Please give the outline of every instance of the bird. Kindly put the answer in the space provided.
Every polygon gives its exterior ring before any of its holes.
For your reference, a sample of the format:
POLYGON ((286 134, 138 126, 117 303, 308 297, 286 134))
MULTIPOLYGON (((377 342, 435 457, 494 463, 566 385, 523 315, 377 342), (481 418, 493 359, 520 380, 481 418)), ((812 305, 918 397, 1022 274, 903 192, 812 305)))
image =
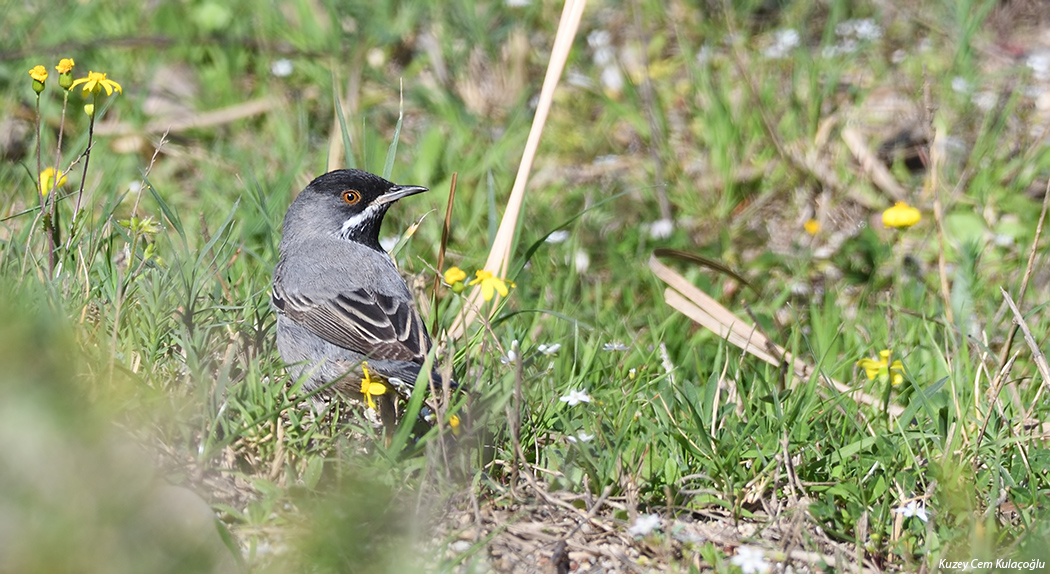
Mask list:
MULTIPOLYGON (((424 186, 398 185, 366 171, 340 168, 315 178, 293 201, 285 215, 278 262, 274 270, 271 303, 276 312, 276 345, 291 377, 303 381, 303 389, 309 392, 330 385, 339 392, 362 400, 378 411, 388 432, 396 418, 396 401, 389 390, 402 397, 409 396, 433 344, 406 283, 393 261, 379 243, 380 228, 387 210, 398 200, 428 191, 424 186)), ((443 382, 439 374, 432 371, 430 380, 440 389, 443 382)))

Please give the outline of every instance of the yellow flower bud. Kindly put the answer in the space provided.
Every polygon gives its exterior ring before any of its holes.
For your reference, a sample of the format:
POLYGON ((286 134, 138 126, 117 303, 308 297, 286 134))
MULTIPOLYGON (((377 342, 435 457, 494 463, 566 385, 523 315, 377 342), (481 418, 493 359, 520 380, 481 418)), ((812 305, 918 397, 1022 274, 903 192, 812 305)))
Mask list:
POLYGON ((71 72, 75 64, 73 60, 68 58, 66 59, 62 59, 56 68, 56 70, 60 73, 59 82, 60 87, 68 91, 71 87, 74 81, 71 72))
POLYGON ((453 266, 444 272, 444 278, 447 283, 454 286, 455 284, 464 280, 468 275, 460 268, 453 266))
POLYGON ((28 72, 33 81, 32 88, 38 95, 43 91, 45 82, 48 77, 48 73, 45 67, 41 65, 37 65, 28 72))

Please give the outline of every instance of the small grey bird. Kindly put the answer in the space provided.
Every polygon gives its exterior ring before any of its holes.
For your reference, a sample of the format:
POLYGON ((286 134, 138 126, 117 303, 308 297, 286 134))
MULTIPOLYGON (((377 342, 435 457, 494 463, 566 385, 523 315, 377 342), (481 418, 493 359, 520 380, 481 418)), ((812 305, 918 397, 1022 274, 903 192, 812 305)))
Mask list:
MULTIPOLYGON (((402 198, 427 191, 426 187, 397 185, 370 173, 354 169, 333 171, 314 179, 293 202, 285 217, 271 299, 277 314, 277 347, 292 377, 306 377, 304 388, 309 391, 330 383, 340 392, 361 398, 364 362, 372 381, 384 384, 403 396, 409 394, 431 347, 431 339, 413 303, 409 289, 391 259, 379 244, 379 232, 385 214, 392 204, 402 198)), ((380 414, 388 426, 393 420, 392 401, 389 393, 380 396, 380 414)), ((435 384, 440 385, 441 378, 434 372, 435 384)))

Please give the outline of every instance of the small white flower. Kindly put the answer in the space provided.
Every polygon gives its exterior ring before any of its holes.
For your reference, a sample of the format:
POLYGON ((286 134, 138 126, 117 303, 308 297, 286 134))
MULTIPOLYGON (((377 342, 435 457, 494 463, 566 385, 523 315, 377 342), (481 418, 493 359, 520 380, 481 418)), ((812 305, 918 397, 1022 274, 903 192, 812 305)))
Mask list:
POLYGON ((984 111, 991 111, 996 106, 998 99, 997 93, 990 91, 982 91, 972 95, 972 101, 976 107, 984 111))
POLYGON ((770 563, 766 560, 762 549, 744 545, 738 547, 735 555, 731 558, 730 562, 734 565, 738 566, 744 574, 763 574, 770 571, 771 567, 770 563))
POLYGON ((703 65, 709 62, 712 58, 714 54, 714 50, 712 48, 709 44, 706 43, 701 46, 696 55, 696 61, 698 65, 703 65))
POLYGON ((671 360, 665 343, 661 342, 659 346, 659 350, 663 369, 667 374, 672 384, 674 383, 674 378, 673 373, 676 367, 671 360))
POLYGON ((518 352, 519 344, 518 340, 513 340, 511 344, 507 355, 501 357, 500 362, 505 365, 513 364, 517 362, 519 357, 518 352))
POLYGON ((505 0, 505 4, 509 7, 522 7, 527 6, 531 4, 531 0, 505 0))
POLYGON ((615 59, 615 51, 610 47, 604 46, 595 49, 593 59, 596 66, 601 67, 606 67, 613 64, 615 59))
POLYGON ((568 395, 560 397, 560 401, 567 403, 570 406, 575 406, 583 402, 587 403, 591 402, 591 398, 585 391, 571 390, 568 395))
POLYGON ((574 263, 577 273, 584 273, 589 269, 590 263, 590 257, 583 249, 576 251, 574 258, 574 263))
POLYGON ((785 57, 796 47, 800 44, 800 37, 797 31, 793 29, 783 29, 775 32, 773 38, 773 43, 762 51, 764 56, 771 59, 780 59, 785 57))
POLYGON ((673 221, 669 219, 660 219, 649 225, 649 234, 652 239, 665 239, 671 235, 674 229, 673 221))
POLYGON ((282 78, 290 75, 293 71, 293 64, 291 60, 285 59, 279 59, 271 63, 271 73, 276 77, 282 78))
POLYGON ((896 508, 893 512, 901 514, 906 518, 913 517, 917 517, 924 522, 928 522, 929 517, 924 507, 920 507, 917 500, 912 500, 904 506, 896 508))
POLYGON ((882 29, 871 19, 861 19, 854 22, 853 30, 857 38, 864 41, 874 41, 880 39, 882 36, 882 29))
POLYGON ((538 352, 545 355, 555 355, 560 349, 562 345, 558 343, 549 345, 541 344, 537 347, 538 352))
POLYGON ((655 514, 649 514, 647 515, 641 515, 637 517, 632 526, 628 528, 628 533, 634 536, 643 536, 647 535, 655 529, 661 527, 661 518, 655 514))
POLYGON ((602 350, 612 352, 621 352, 629 350, 629 346, 617 341, 604 344, 602 350))
POLYGON ((569 442, 574 443, 585 443, 591 441, 595 435, 589 434, 585 432, 581 431, 575 436, 567 436, 566 438, 569 442))
POLYGON ((605 65, 600 74, 600 84, 607 90, 614 93, 618 93, 622 91, 624 84, 623 76, 618 67, 614 65, 605 65))
POLYGON ((1050 79, 1050 52, 1039 52, 1029 55, 1025 63, 1033 72, 1034 77, 1038 80, 1043 81, 1050 79))
POLYGON ((602 47, 607 46, 611 43, 611 34, 606 30, 595 30, 588 35, 587 40, 588 44, 593 48, 597 49, 602 47))
POLYGON ((381 48, 373 48, 366 53, 366 60, 369 66, 373 68, 381 68, 386 62, 386 54, 381 48))
POLYGON ((556 244, 561 243, 567 240, 570 236, 569 231, 564 229, 560 229, 550 233, 545 240, 546 243, 556 244))
POLYGON ((389 252, 398 244, 399 238, 395 236, 381 237, 379 241, 383 250, 389 252))
POLYGON ((871 19, 861 19, 859 20, 847 20, 836 25, 836 34, 842 37, 849 37, 851 36, 863 41, 872 41, 877 40, 882 37, 882 29, 871 19))

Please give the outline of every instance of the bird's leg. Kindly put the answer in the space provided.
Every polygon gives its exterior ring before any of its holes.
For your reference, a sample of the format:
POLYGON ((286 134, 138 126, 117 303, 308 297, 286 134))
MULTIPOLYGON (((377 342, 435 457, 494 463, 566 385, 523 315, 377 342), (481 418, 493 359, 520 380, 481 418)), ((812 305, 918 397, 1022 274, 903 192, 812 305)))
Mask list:
POLYGON ((389 448, 395 432, 397 428, 397 414, 396 407, 397 393, 389 392, 376 397, 378 410, 384 429, 385 445, 389 448))

